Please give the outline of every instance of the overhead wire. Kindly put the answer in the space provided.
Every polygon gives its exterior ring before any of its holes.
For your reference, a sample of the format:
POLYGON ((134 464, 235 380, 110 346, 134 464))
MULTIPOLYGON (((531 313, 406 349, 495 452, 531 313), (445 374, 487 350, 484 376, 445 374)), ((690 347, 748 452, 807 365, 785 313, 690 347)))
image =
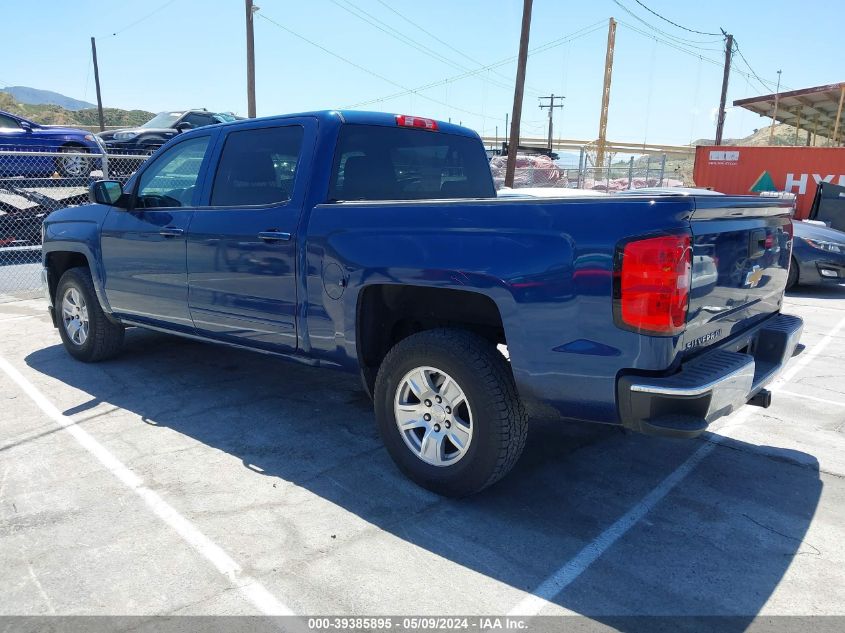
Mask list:
MULTIPOLYGON (((411 92, 417 92, 461 80, 478 74, 486 70, 500 67, 513 62, 518 58, 515 56, 510 56, 488 65, 465 73, 429 83, 403 92, 395 93, 345 106, 350 109, 369 105, 405 96, 411 92)), ((578 30, 529 50, 529 56, 540 54, 564 44, 584 37, 604 28, 605 21, 601 20, 578 30)))
POLYGON ((647 6, 639 0, 635 0, 636 3, 646 10, 660 19, 678 28, 696 34, 711 36, 718 36, 722 34, 716 33, 705 32, 688 28, 677 23, 661 15, 647 6))
POLYGON ((618 0, 612 0, 617 6, 630 16, 648 28, 662 35, 675 41, 680 44, 701 49, 702 50, 711 51, 715 49, 703 47, 702 45, 718 43, 724 40, 719 33, 719 39, 703 41, 701 40, 694 40, 673 35, 655 26, 642 18, 628 8, 618 0))
MULTIPOLYGON (((430 31, 409 18, 392 6, 383 0, 376 1, 401 19, 447 48, 476 65, 483 67, 484 63, 474 58, 465 52, 460 50, 430 31)), ((491 73, 508 82, 512 88, 512 78, 505 75, 494 70, 490 70, 491 73)), ((539 94, 541 92, 527 87, 526 88, 539 94)))
MULTIPOLYGON (((686 49, 682 52, 695 55, 696 53, 688 49, 713 51, 717 49, 700 47, 695 44, 711 43, 715 42, 699 42, 673 36, 665 32, 639 17, 622 4, 619 0, 612 1, 627 13, 652 30, 672 40, 671 44, 682 47, 677 50, 686 49)), ((771 90, 775 82, 762 79, 759 74, 755 71, 743 54, 735 37, 734 39, 734 47, 731 52, 736 52, 750 73, 747 73, 734 68, 733 70, 748 80, 753 77, 765 90, 771 90)), ((719 33, 701 31, 687 27, 667 18, 649 7, 639 0, 634 0, 638 5, 653 15, 677 28, 692 33, 711 36, 719 36, 719 33)), ((724 62, 703 57, 702 59, 719 66, 724 62)), ((725 36, 724 29, 720 35, 725 36)), ((663 44, 671 45, 665 40, 663 44)), ((630 24, 627 28, 633 28, 630 24)))
POLYGON ((754 78, 766 90, 772 90, 772 85, 776 85, 776 82, 768 81, 761 79, 751 66, 740 49, 738 41, 734 38, 734 50, 739 56, 754 78))
MULTIPOLYGON (((647 32, 635 26, 621 20, 617 20, 620 25, 636 32, 648 38, 657 40, 663 44, 681 52, 700 59, 717 67, 723 67, 725 60, 715 59, 703 55, 699 52, 682 46, 673 42, 667 41, 652 33, 647 32)), ((743 76, 750 76, 750 74, 735 67, 731 71, 743 76)))
MULTIPOLYGON (((363 21, 396 40, 424 54, 456 69, 466 71, 471 70, 471 68, 445 56, 433 49, 393 27, 376 16, 359 7, 348 0, 330 0, 336 6, 363 21)), ((486 81, 504 90, 512 90, 512 83, 504 83, 500 81, 488 78, 486 81)), ((407 20, 406 18, 391 8, 396 13, 407 20)))
MULTIPOLYGON (((416 90, 407 87, 361 65, 356 63, 341 55, 310 39, 277 22, 263 13, 257 13, 258 16, 282 30, 335 58, 372 76, 403 90, 403 95, 418 94, 416 90)), ((424 94, 419 94, 420 97, 427 100, 440 105, 447 106, 444 102, 424 94)), ((470 110, 458 107, 453 105, 452 109, 476 116, 482 116, 480 113, 470 110)))
POLYGON ((109 35, 102 36, 104 37, 114 37, 139 24, 160 12, 178 0, 169 0, 157 8, 132 22, 129 24, 121 28, 116 30, 109 35))
POLYGON ((724 62, 704 55, 699 51, 686 47, 674 42, 664 39, 653 33, 644 30, 638 27, 621 20, 616 20, 620 25, 644 36, 650 39, 656 40, 674 49, 685 53, 694 57, 700 57, 701 59, 717 66, 722 66, 724 62))

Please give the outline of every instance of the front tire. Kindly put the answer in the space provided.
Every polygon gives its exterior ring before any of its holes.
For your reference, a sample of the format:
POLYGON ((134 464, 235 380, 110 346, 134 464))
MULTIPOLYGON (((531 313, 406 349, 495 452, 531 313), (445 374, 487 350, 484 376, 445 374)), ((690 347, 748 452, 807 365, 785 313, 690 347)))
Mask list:
MULTIPOLYGON (((76 178, 89 176, 91 171, 91 162, 89 158, 78 156, 69 156, 65 157, 60 157, 56 159, 56 166, 60 176, 76 178)), ((85 147, 72 146, 60 148, 58 152, 70 154, 89 153, 85 147)))
POLYGON ((124 336, 124 327, 109 320, 101 308, 96 295, 90 271, 83 267, 68 269, 62 276, 58 284, 54 301, 59 331, 65 348, 73 357, 84 362, 96 362, 113 357, 121 350, 124 336))
POLYGON ((390 455, 401 471, 420 486, 449 497, 463 497, 480 491, 507 475, 521 454, 527 438, 528 417, 517 393, 509 364, 489 341, 473 333, 450 329, 438 329, 417 333, 401 341, 389 351, 379 370, 374 395, 377 422, 381 436, 390 455))

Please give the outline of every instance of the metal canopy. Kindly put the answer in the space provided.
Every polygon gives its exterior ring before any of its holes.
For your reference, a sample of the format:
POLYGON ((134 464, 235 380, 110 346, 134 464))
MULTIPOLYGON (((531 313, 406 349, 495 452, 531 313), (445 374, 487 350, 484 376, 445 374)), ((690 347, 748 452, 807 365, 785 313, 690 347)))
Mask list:
POLYGON ((837 144, 842 142, 845 123, 843 119, 843 102, 845 102, 845 82, 744 99, 734 101, 733 105, 748 109, 762 116, 773 118, 778 122, 787 124, 810 132, 817 137, 824 137, 837 144))

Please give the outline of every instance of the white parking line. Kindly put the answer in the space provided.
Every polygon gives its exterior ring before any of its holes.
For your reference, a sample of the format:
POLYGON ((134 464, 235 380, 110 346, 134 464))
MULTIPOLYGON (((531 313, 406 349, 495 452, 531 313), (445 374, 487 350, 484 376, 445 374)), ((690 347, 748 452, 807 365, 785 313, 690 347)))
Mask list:
POLYGON ((87 432, 75 424, 72 418, 63 414, 14 367, 6 360, 0 356, 0 369, 16 383, 45 414, 70 433, 77 442, 101 462, 112 474, 140 497, 153 513, 179 534, 194 550, 207 560, 255 607, 264 615, 293 615, 292 611, 267 590, 258 580, 250 576, 220 547, 212 541, 154 491, 144 485, 143 481, 87 432))
POLYGON ((799 399, 804 399, 812 401, 836 406, 845 407, 845 402, 842 402, 799 393, 786 390, 780 388, 779 393, 791 397, 799 399))
MULTIPOLYGON (((508 615, 515 616, 526 616, 537 615, 562 591, 575 580, 661 501, 678 484, 720 443, 728 438, 723 435, 713 435, 711 440, 704 444, 637 504, 585 546, 571 559, 549 576, 511 610, 508 615)), ((821 353, 845 325, 844 318, 812 348, 803 352, 796 361, 769 386, 769 390, 776 390, 789 381, 821 353)), ((729 424, 719 430, 739 425, 757 409, 747 406, 733 416, 729 424)))
POLYGON ((26 320, 30 319, 37 318, 38 315, 19 315, 17 316, 13 316, 5 318, 0 318, 0 322, 18 321, 22 320, 26 320))

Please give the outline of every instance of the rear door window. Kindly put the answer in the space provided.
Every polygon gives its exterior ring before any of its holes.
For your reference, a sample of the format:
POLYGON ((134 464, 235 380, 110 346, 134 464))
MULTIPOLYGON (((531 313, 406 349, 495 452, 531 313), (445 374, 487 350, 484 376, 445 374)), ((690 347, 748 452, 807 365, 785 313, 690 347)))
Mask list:
POLYGON ((478 139, 458 135, 396 127, 357 125, 346 125, 341 128, 336 151, 329 193, 329 200, 404 200, 458 198, 494 198, 495 193, 486 153, 478 139))
POLYGON ((228 133, 213 184, 210 206, 258 206, 284 203, 291 198, 302 145, 304 130, 299 124, 279 127, 250 129, 228 133))

